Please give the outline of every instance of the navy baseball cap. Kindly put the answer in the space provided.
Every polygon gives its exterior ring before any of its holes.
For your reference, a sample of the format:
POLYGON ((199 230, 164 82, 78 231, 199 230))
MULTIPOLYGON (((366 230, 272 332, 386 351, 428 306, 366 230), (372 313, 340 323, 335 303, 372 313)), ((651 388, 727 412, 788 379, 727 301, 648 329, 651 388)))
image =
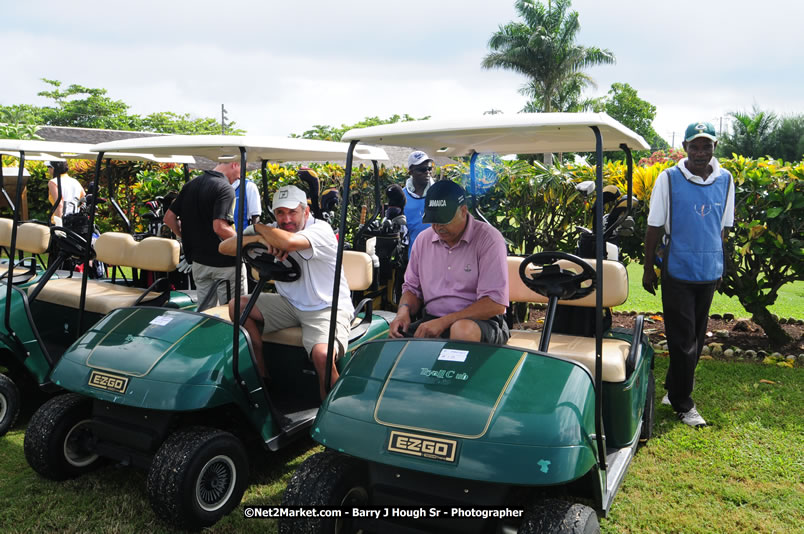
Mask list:
POLYGON ((423 223, 436 224, 445 224, 450 222, 453 218, 459 207, 466 204, 466 197, 464 189, 456 183, 449 180, 442 180, 434 183, 428 190, 425 197, 425 205, 423 219, 423 223))

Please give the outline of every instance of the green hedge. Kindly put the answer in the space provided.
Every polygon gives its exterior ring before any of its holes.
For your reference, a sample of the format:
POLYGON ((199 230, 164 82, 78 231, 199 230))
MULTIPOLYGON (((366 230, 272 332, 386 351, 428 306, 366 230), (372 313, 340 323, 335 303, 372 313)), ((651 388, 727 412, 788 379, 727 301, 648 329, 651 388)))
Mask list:
MULTIPOLYGON (((720 290, 727 295, 738 296, 746 309, 752 312, 771 337, 781 335, 766 318, 767 308, 775 301, 779 288, 790 281, 802 279, 804 260, 802 245, 804 201, 804 162, 790 163, 762 158, 757 160, 737 156, 720 162, 734 174, 736 185, 736 219, 730 242, 727 272, 720 290)), ((594 206, 574 189, 579 181, 594 179, 594 167, 582 165, 562 165, 546 168, 540 163, 495 160, 488 168, 498 176, 498 184, 479 200, 479 209, 505 236, 513 253, 526 254, 541 250, 574 251, 578 234, 575 226, 591 227, 594 206)), ((185 180, 180 166, 114 162, 101 179, 101 196, 105 196, 109 177, 118 183, 117 200, 131 221, 134 231, 141 231, 144 201, 180 188, 185 180)), ((641 261, 650 193, 659 173, 674 163, 677 157, 650 158, 634 168, 633 190, 635 199, 633 214, 636 225, 634 235, 620 241, 624 261, 641 261)), ((351 238, 359 224, 361 208, 365 204, 369 215, 376 210, 371 165, 354 168, 347 218, 347 240, 351 238)), ((47 174, 43 162, 29 162, 25 164, 31 175, 27 186, 30 218, 45 220, 50 208, 47 198, 47 174)), ((298 182, 296 166, 268 164, 268 199, 280 185, 298 182)), ((312 164, 320 178, 322 191, 332 187, 341 188, 344 175, 344 167, 334 164, 312 164)), ((625 192, 625 164, 619 160, 604 164, 604 181, 625 192)), ((86 185, 94 176, 94 161, 70 161, 70 173, 86 185)), ((464 183, 469 166, 462 162, 436 169, 436 175, 464 183)), ((405 169, 380 167, 381 192, 389 183, 403 184, 408 175, 405 169)), ((98 225, 102 231, 119 230, 121 223, 106 205, 99 208, 98 225)), ((251 171, 248 176, 262 188, 261 171, 251 171)), ((4 165, 13 165, 16 160, 5 157, 4 165)))

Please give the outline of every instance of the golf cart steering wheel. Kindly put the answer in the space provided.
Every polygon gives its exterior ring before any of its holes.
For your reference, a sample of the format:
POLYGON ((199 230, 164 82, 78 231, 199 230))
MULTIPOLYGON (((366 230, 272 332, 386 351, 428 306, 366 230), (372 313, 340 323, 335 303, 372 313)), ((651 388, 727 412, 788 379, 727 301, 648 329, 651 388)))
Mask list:
POLYGON ((86 253, 88 248, 90 249, 90 259, 95 259, 95 251, 83 236, 72 230, 61 226, 54 226, 50 228, 51 240, 55 242, 59 250, 72 257, 83 258, 86 253))
POLYGON ((301 269, 298 263, 292 257, 288 256, 284 262, 277 261, 275 257, 269 253, 267 248, 264 244, 257 242, 247 244, 243 248, 243 259, 247 265, 257 271, 261 279, 273 280, 283 282, 292 282, 298 280, 301 275, 301 269))
POLYGON ((521 262, 519 272, 522 282, 531 290, 549 298, 556 297, 560 300, 572 300, 582 298, 588 295, 596 288, 596 271, 584 260, 574 255, 556 251, 554 252, 540 252, 527 257, 521 262), (563 268, 558 264, 558 260, 565 260, 581 268, 580 274, 563 268), (590 285, 585 288, 582 284, 588 281, 592 281, 590 285), (535 267, 528 272, 528 268, 531 264, 535 267))

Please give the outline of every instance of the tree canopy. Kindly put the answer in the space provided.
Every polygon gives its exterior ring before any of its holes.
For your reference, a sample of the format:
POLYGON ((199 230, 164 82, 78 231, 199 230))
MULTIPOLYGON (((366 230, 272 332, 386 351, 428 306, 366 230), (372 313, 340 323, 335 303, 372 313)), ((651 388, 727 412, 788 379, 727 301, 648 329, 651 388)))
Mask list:
POLYGON ((314 125, 312 129, 306 131, 301 134, 292 133, 289 137, 335 141, 340 141, 345 133, 352 129, 401 122, 405 122, 430 119, 430 115, 417 119, 407 114, 401 115, 396 114, 386 119, 381 119, 377 116, 371 117, 367 117, 361 121, 351 125, 342 124, 340 128, 336 128, 328 125, 314 125))
MULTIPOLYGON (((18 104, 0 107, 0 133, 10 133, 6 137, 17 136, 31 138, 34 134, 37 126, 61 126, 139 131, 159 133, 182 134, 221 134, 221 123, 214 118, 192 118, 190 114, 179 114, 172 112, 157 112, 144 116, 129 113, 130 106, 121 100, 116 100, 106 95, 108 90, 101 88, 91 88, 76 84, 72 84, 63 89, 61 81, 41 78, 52 89, 40 91, 37 95, 50 99, 52 104, 40 107, 28 104, 18 104)), ((242 135, 244 131, 233 127, 235 122, 227 124, 227 134, 242 135)))
POLYGON ((654 130, 652 123, 656 114, 656 106, 640 98, 636 90, 627 83, 613 83, 607 94, 596 102, 594 107, 596 111, 603 111, 643 137, 653 150, 665 149, 670 145, 654 130))

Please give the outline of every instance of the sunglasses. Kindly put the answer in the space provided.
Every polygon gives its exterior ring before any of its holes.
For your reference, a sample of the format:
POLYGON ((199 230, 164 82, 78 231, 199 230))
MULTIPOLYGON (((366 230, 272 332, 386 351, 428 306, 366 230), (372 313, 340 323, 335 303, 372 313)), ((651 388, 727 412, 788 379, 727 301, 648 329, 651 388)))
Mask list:
POLYGON ((411 171, 416 172, 420 172, 424 173, 429 172, 433 170, 433 166, 413 166, 415 167, 411 167, 411 171))

